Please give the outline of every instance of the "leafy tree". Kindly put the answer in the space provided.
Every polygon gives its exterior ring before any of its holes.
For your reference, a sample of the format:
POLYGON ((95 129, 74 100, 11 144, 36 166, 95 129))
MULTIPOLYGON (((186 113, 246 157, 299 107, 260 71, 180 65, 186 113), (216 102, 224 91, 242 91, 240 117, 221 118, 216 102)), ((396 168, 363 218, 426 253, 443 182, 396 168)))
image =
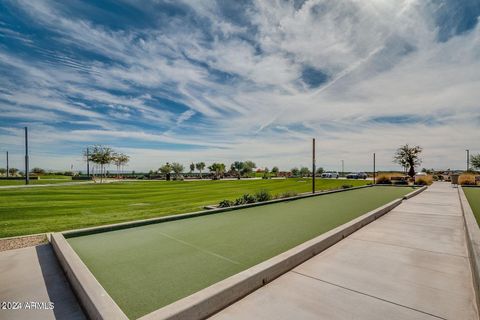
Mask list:
POLYGON ((176 177, 178 178, 183 171, 184 170, 184 166, 182 164, 174 162, 174 163, 171 164, 172 171, 174 172, 176 177))
POLYGON ((89 160, 94 163, 100 166, 100 175, 101 179, 100 182, 103 182, 103 178, 106 173, 105 172, 106 166, 111 163, 114 159, 114 152, 112 148, 104 146, 100 146, 98 145, 93 147, 93 148, 89 154, 89 160))
POLYGON ((292 175, 295 177, 297 177, 299 174, 299 169, 295 167, 296 168, 292 168, 291 171, 292 175))
POLYGON ((121 153, 119 154, 115 154, 114 161, 114 162, 117 167, 117 174, 119 171, 123 173, 124 169, 124 166, 129 162, 130 158, 130 157, 125 154, 121 153))
POLYGON ((241 177, 242 171, 244 167, 244 162, 239 161, 235 161, 235 162, 231 164, 231 170, 237 174, 238 179, 242 178, 241 177))
POLYGON ((241 171, 243 175, 247 175, 253 172, 253 169, 256 168, 256 164, 252 161, 248 160, 243 163, 243 169, 242 167, 241 171))
POLYGON ((225 171, 225 164, 221 163, 213 163, 212 165, 208 167, 209 170, 215 174, 215 179, 221 178, 220 177, 225 171))
POLYGON ((19 171, 19 169, 15 168, 9 168, 8 173, 9 171, 9 175, 14 176, 16 176, 19 171))
POLYGON ((306 167, 301 167, 299 172, 300 174, 300 176, 304 177, 309 175, 310 174, 310 170, 306 167))
POLYGON ((400 165, 406 169, 408 169, 408 175, 413 178, 415 175, 415 167, 420 165, 422 162, 420 155, 423 149, 419 146, 410 147, 407 143, 406 145, 399 147, 396 152, 394 158, 394 162, 400 165))
POLYGON ((206 166, 204 162, 198 162, 200 163, 196 163, 195 166, 197 170, 198 170, 200 174, 200 178, 202 178, 202 172, 205 168, 205 166, 206 166))
POLYGON ((166 180, 170 180, 170 174, 172 171, 172 167, 167 161, 167 163, 159 168, 159 170, 164 176, 165 174, 166 180))
POLYGON ((37 175, 41 174, 45 174, 45 170, 41 168, 37 167, 33 168, 31 172, 37 174, 37 175))
POLYGON ((7 170, 4 168, 0 168, 0 175, 5 175, 7 170))
POLYGON ((190 173, 192 173, 195 169, 195 164, 192 162, 190 165, 190 173))
POLYGON ((323 167, 319 167, 318 169, 317 167, 316 174, 319 175, 320 175, 324 173, 324 168, 323 167))
POLYGON ((471 166, 475 169, 480 170, 480 154, 475 154, 477 155, 471 155, 470 160, 471 166))
POLYGON ((279 172, 279 168, 276 166, 274 166, 271 171, 274 176, 277 177, 279 172))

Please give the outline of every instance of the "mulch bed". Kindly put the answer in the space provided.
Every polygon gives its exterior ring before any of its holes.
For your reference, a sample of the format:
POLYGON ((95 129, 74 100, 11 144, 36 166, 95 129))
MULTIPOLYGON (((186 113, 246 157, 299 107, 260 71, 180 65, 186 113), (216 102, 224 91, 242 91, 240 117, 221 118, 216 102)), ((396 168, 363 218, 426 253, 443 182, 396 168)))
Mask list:
POLYGON ((48 243, 47 238, 45 234, 40 234, 42 235, 27 236, 11 238, 4 239, 0 239, 0 252, 15 249, 23 248, 48 243))

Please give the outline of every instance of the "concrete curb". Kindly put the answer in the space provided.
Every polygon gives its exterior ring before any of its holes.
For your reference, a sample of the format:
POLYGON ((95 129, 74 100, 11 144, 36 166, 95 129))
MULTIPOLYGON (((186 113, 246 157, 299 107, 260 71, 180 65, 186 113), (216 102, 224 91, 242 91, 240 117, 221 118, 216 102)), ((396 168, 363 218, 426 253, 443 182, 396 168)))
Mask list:
POLYGON ((289 201, 328 194, 348 191, 371 187, 373 185, 366 185, 364 186, 355 187, 344 189, 338 189, 315 193, 316 194, 309 194, 299 195, 292 197, 272 200, 224 208, 218 208, 187 213, 161 217, 132 221, 101 226, 64 231, 62 234, 67 238, 104 232, 130 228, 152 224, 171 221, 212 214, 234 211, 241 209, 266 205, 276 203, 289 201))
POLYGON ((103 319, 113 319, 128 320, 128 318, 109 295, 70 246, 61 233, 55 233, 51 235, 51 243, 55 253, 80 303, 90 319, 98 320, 103 319))
POLYGON ((458 191, 459 196, 464 218, 466 229, 467 244, 472 272, 473 279, 474 283, 475 294, 477 302, 477 310, 480 306, 480 229, 477 222, 472 210, 463 190, 463 187, 459 186, 458 191))
POLYGON ((412 192, 404 196, 404 197, 402 198, 406 200, 411 198, 422 192, 428 188, 428 186, 424 186, 420 188, 419 189, 412 192))

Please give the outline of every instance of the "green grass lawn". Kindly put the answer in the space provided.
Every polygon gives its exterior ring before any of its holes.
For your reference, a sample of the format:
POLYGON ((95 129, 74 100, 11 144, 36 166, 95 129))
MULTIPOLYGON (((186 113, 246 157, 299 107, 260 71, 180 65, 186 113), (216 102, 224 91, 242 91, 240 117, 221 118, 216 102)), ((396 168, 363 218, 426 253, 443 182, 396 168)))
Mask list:
MULTIPOLYGON (((127 315, 133 319, 166 305, 268 259, 391 201, 401 197, 414 189, 410 187, 372 187, 262 206, 138 227, 71 238, 67 239, 71 245, 102 285, 127 315)), ((223 184, 224 191, 228 194, 233 186, 229 184, 223 184)), ((281 185, 271 184, 275 189, 281 185)))
MULTIPOLYGON (((60 178, 53 178, 47 177, 49 178, 42 178, 38 180, 31 180, 30 179, 29 184, 33 185, 46 184, 53 184, 71 182, 71 181, 71 177, 67 177, 70 178, 70 179, 60 178)), ((24 185, 26 181, 22 180, 0 180, 0 186, 11 186, 24 185)))
MULTIPOLYGON (((198 181, 180 182, 152 181, 126 182, 103 184, 88 184, 69 186, 54 186, 34 188, 0 189, 0 237, 4 237, 72 229, 168 215, 202 210, 204 205, 215 204, 224 199, 229 199, 233 200, 244 193, 253 193, 262 189, 267 189, 273 194, 289 191, 304 192, 311 190, 311 179, 277 179, 273 180, 207 181, 198 181)), ((318 180, 316 186, 317 190, 323 190, 339 188, 343 184, 348 184, 356 186, 365 185, 365 181, 318 180)))
POLYGON ((475 188, 473 187, 466 187, 464 188, 463 189, 465 194, 471 207, 478 224, 480 225, 480 187, 475 188))

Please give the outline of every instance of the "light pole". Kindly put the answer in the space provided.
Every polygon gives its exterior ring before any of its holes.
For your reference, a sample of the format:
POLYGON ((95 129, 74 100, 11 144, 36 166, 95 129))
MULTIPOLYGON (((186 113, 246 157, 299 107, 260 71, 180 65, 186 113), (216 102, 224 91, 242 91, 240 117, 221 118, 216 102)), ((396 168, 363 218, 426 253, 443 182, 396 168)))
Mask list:
POLYGON ((377 183, 376 182, 376 155, 377 154, 373 153, 373 184, 377 183))
POLYGON ((466 150, 467 163, 467 167, 466 168, 468 172, 469 170, 469 164, 470 158, 469 153, 469 149, 466 150))
POLYGON ((9 153, 10 152, 6 151, 6 171, 7 169, 6 173, 6 177, 9 178, 9 153))
POLYGON ((344 160, 341 160, 342 164, 342 178, 344 175, 344 160))
POLYGON ((86 149, 87 166, 87 176, 90 177, 90 173, 89 158, 89 148, 86 149))
POLYGON ((315 183, 316 167, 315 160, 316 162, 315 155, 315 138, 313 138, 312 141, 312 194, 316 193, 315 192, 315 183))
POLYGON ((29 163, 28 146, 28 129, 29 128, 25 127, 25 184, 28 185, 29 183, 29 163))

